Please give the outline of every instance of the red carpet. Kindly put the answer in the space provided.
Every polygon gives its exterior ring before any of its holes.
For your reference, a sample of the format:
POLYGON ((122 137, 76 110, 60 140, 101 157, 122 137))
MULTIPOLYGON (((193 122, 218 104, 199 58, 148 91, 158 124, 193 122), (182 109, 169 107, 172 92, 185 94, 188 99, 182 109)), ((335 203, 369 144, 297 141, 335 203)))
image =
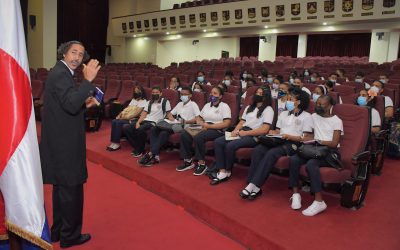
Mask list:
MULTIPOLYGON (((89 162, 89 180, 85 187, 84 227, 82 232, 91 232, 93 239, 82 246, 78 246, 72 249, 116 249, 120 250, 125 249, 243 249, 245 248, 227 237, 220 234, 194 218, 182 209, 155 195, 143 189, 133 182, 114 174, 95 164, 89 162)), ((45 192, 48 217, 51 222, 51 186, 46 185, 45 192)), ((54 244, 55 249, 60 249, 59 244, 54 244)))
MULTIPOLYGON (((180 164, 179 155, 175 152, 161 154, 161 164, 151 168, 140 168, 133 157, 129 153, 131 148, 127 143, 123 143, 123 150, 108 153, 105 149, 109 142, 109 122, 105 122, 100 132, 88 134, 87 139, 88 159, 94 162, 100 163, 105 167, 131 180, 136 181, 139 185, 184 208, 191 213, 246 246, 253 249, 400 249, 400 240, 398 236, 400 232, 400 218, 398 210, 400 206, 397 193, 400 188, 400 173, 397 168, 400 162, 393 160, 386 160, 382 175, 378 177, 372 176, 369 192, 366 199, 366 206, 359 210, 355 211, 340 207, 338 196, 326 194, 325 199, 328 205, 328 210, 322 214, 311 218, 305 217, 299 212, 290 209, 288 200, 291 194, 287 187, 287 178, 272 176, 263 188, 264 194, 257 200, 253 202, 243 201, 238 194, 245 184, 246 170, 236 168, 233 176, 230 181, 214 187, 209 185, 209 180, 206 176, 194 177, 190 171, 180 173, 175 171, 175 167, 180 164)), ((132 231, 122 230, 128 225, 110 222, 107 214, 112 214, 118 205, 110 206, 109 210, 104 211, 86 209, 86 213, 94 212, 100 216, 105 216, 107 221, 106 225, 111 225, 116 234, 115 239, 126 241, 135 235, 137 227, 132 223, 132 231)), ((312 196, 303 192, 303 206, 308 206, 312 200, 312 196)), ((134 221, 131 217, 135 216, 136 211, 121 217, 134 221)), ((209 241, 205 240, 207 248, 214 246, 215 240, 209 241)), ((193 241, 190 248, 201 246, 193 241)), ((118 198, 106 202, 122 202, 118 198)), ((160 222, 156 227, 163 227, 165 222, 160 222)), ((105 238, 111 232, 104 230, 105 238)), ((148 235, 135 241, 148 239, 148 235)), ((218 249, 231 249, 228 245, 218 249)), ((123 198, 128 203, 133 198, 123 198)), ((94 206, 89 199, 88 205, 94 206)), ((96 199, 103 199, 103 194, 96 199)), ((157 216, 156 212, 150 216, 157 216)))

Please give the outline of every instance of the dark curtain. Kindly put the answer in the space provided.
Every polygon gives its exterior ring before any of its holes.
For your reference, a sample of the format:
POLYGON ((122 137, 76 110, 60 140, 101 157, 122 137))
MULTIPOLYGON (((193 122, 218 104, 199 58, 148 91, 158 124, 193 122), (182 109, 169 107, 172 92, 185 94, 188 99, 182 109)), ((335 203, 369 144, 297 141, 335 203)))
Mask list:
POLYGON ((20 0, 21 10, 22 17, 24 30, 25 38, 26 46, 27 44, 27 29, 28 7, 28 0, 20 0))
POLYGON ((57 44, 59 45, 64 42, 72 40, 78 40, 83 43, 91 58, 95 58, 104 63, 105 59, 107 33, 109 4, 108 0, 58 0, 57 33, 57 44))
POLYGON ((259 52, 259 44, 260 40, 259 37, 241 37, 240 40, 240 57, 246 56, 248 57, 253 56, 257 57, 259 52))
POLYGON ((308 35, 307 42, 307 56, 361 56, 369 56, 371 39, 371 33, 360 33, 358 34, 328 34, 308 35))
POLYGON ((277 41, 276 56, 290 56, 294 58, 298 57, 297 56, 298 42, 298 35, 283 35, 277 37, 277 41))

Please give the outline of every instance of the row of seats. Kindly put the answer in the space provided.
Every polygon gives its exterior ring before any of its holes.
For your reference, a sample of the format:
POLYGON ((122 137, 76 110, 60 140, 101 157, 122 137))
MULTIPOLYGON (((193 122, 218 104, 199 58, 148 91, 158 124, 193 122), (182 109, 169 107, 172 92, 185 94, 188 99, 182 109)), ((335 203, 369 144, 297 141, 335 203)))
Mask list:
POLYGON ((202 6, 216 4, 233 2, 242 1, 246 1, 244 0, 193 0, 191 1, 187 1, 180 4, 175 4, 173 5, 173 9, 185 8, 202 6))

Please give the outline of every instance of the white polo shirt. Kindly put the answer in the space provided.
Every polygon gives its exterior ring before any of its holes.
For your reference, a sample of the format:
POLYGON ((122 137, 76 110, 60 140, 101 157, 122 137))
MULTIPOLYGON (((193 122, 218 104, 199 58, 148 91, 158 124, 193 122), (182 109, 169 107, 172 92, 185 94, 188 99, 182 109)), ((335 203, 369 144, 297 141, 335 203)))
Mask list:
POLYGON ((265 108, 260 117, 256 117, 259 110, 257 107, 251 112, 247 113, 247 111, 250 106, 250 105, 245 108, 245 109, 243 113, 242 118, 245 122, 243 126, 249 127, 254 130, 260 127, 264 124, 267 124, 272 125, 274 116, 274 110, 269 106, 265 108))
POLYGON ((388 96, 384 96, 385 100, 385 108, 389 107, 393 107, 393 103, 392 99, 388 96))
POLYGON ((284 102, 280 99, 278 99, 278 115, 282 114, 280 113, 286 110, 286 102, 284 102))
POLYGON ((343 129, 343 123, 341 119, 337 116, 335 115, 331 117, 323 117, 315 113, 312 114, 314 129, 314 139, 318 140, 327 141, 332 141, 333 139, 333 134, 335 130, 340 130, 342 135, 344 134, 343 129))
MULTIPOLYGON (((143 120, 147 121, 156 122, 165 118, 165 114, 170 111, 171 111, 171 106, 169 101, 167 99, 165 107, 165 113, 163 113, 162 106, 162 99, 160 102, 156 102, 152 104, 151 108, 151 112, 147 114, 146 118, 143 120)), ((146 104, 145 108, 144 106, 144 111, 148 112, 148 107, 150 102, 149 100, 146 104)))
POLYGON ((381 125, 381 119, 378 111, 374 108, 372 108, 371 111, 371 126, 374 127, 380 127, 381 125))
POLYGON ((142 108, 143 108, 147 105, 148 105, 146 100, 144 99, 138 100, 134 99, 133 98, 129 104, 129 106, 136 106, 142 108))
POLYGON ((225 103, 221 101, 217 107, 213 106, 211 106, 211 103, 206 103, 201 112, 200 115, 206 123, 207 122, 212 123, 214 123, 212 124, 224 122, 222 121, 226 119, 231 119, 231 110, 229 106, 225 103))
POLYGON ((179 102, 171 112, 172 115, 176 116, 180 116, 180 118, 186 121, 187 120, 191 120, 200 115, 200 111, 198 106, 195 102, 191 101, 190 101, 185 104, 183 102, 179 102))
POLYGON ((297 117, 293 112, 291 112, 287 110, 285 111, 284 111, 279 115, 276 127, 280 129, 280 134, 286 134, 294 136, 302 136, 304 132, 305 133, 312 133, 313 129, 313 120, 311 114, 306 111, 302 111, 297 117))

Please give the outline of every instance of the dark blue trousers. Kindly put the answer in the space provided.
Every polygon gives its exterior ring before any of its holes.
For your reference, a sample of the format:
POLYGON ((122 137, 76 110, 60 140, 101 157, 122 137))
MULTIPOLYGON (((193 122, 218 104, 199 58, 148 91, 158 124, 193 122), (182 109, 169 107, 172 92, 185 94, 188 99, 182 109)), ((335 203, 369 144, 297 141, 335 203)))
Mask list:
POLYGON ((122 135, 123 127, 125 124, 129 124, 129 121, 127 120, 113 119, 115 120, 112 120, 111 138, 111 140, 110 141, 114 143, 120 143, 120 139, 122 135))

